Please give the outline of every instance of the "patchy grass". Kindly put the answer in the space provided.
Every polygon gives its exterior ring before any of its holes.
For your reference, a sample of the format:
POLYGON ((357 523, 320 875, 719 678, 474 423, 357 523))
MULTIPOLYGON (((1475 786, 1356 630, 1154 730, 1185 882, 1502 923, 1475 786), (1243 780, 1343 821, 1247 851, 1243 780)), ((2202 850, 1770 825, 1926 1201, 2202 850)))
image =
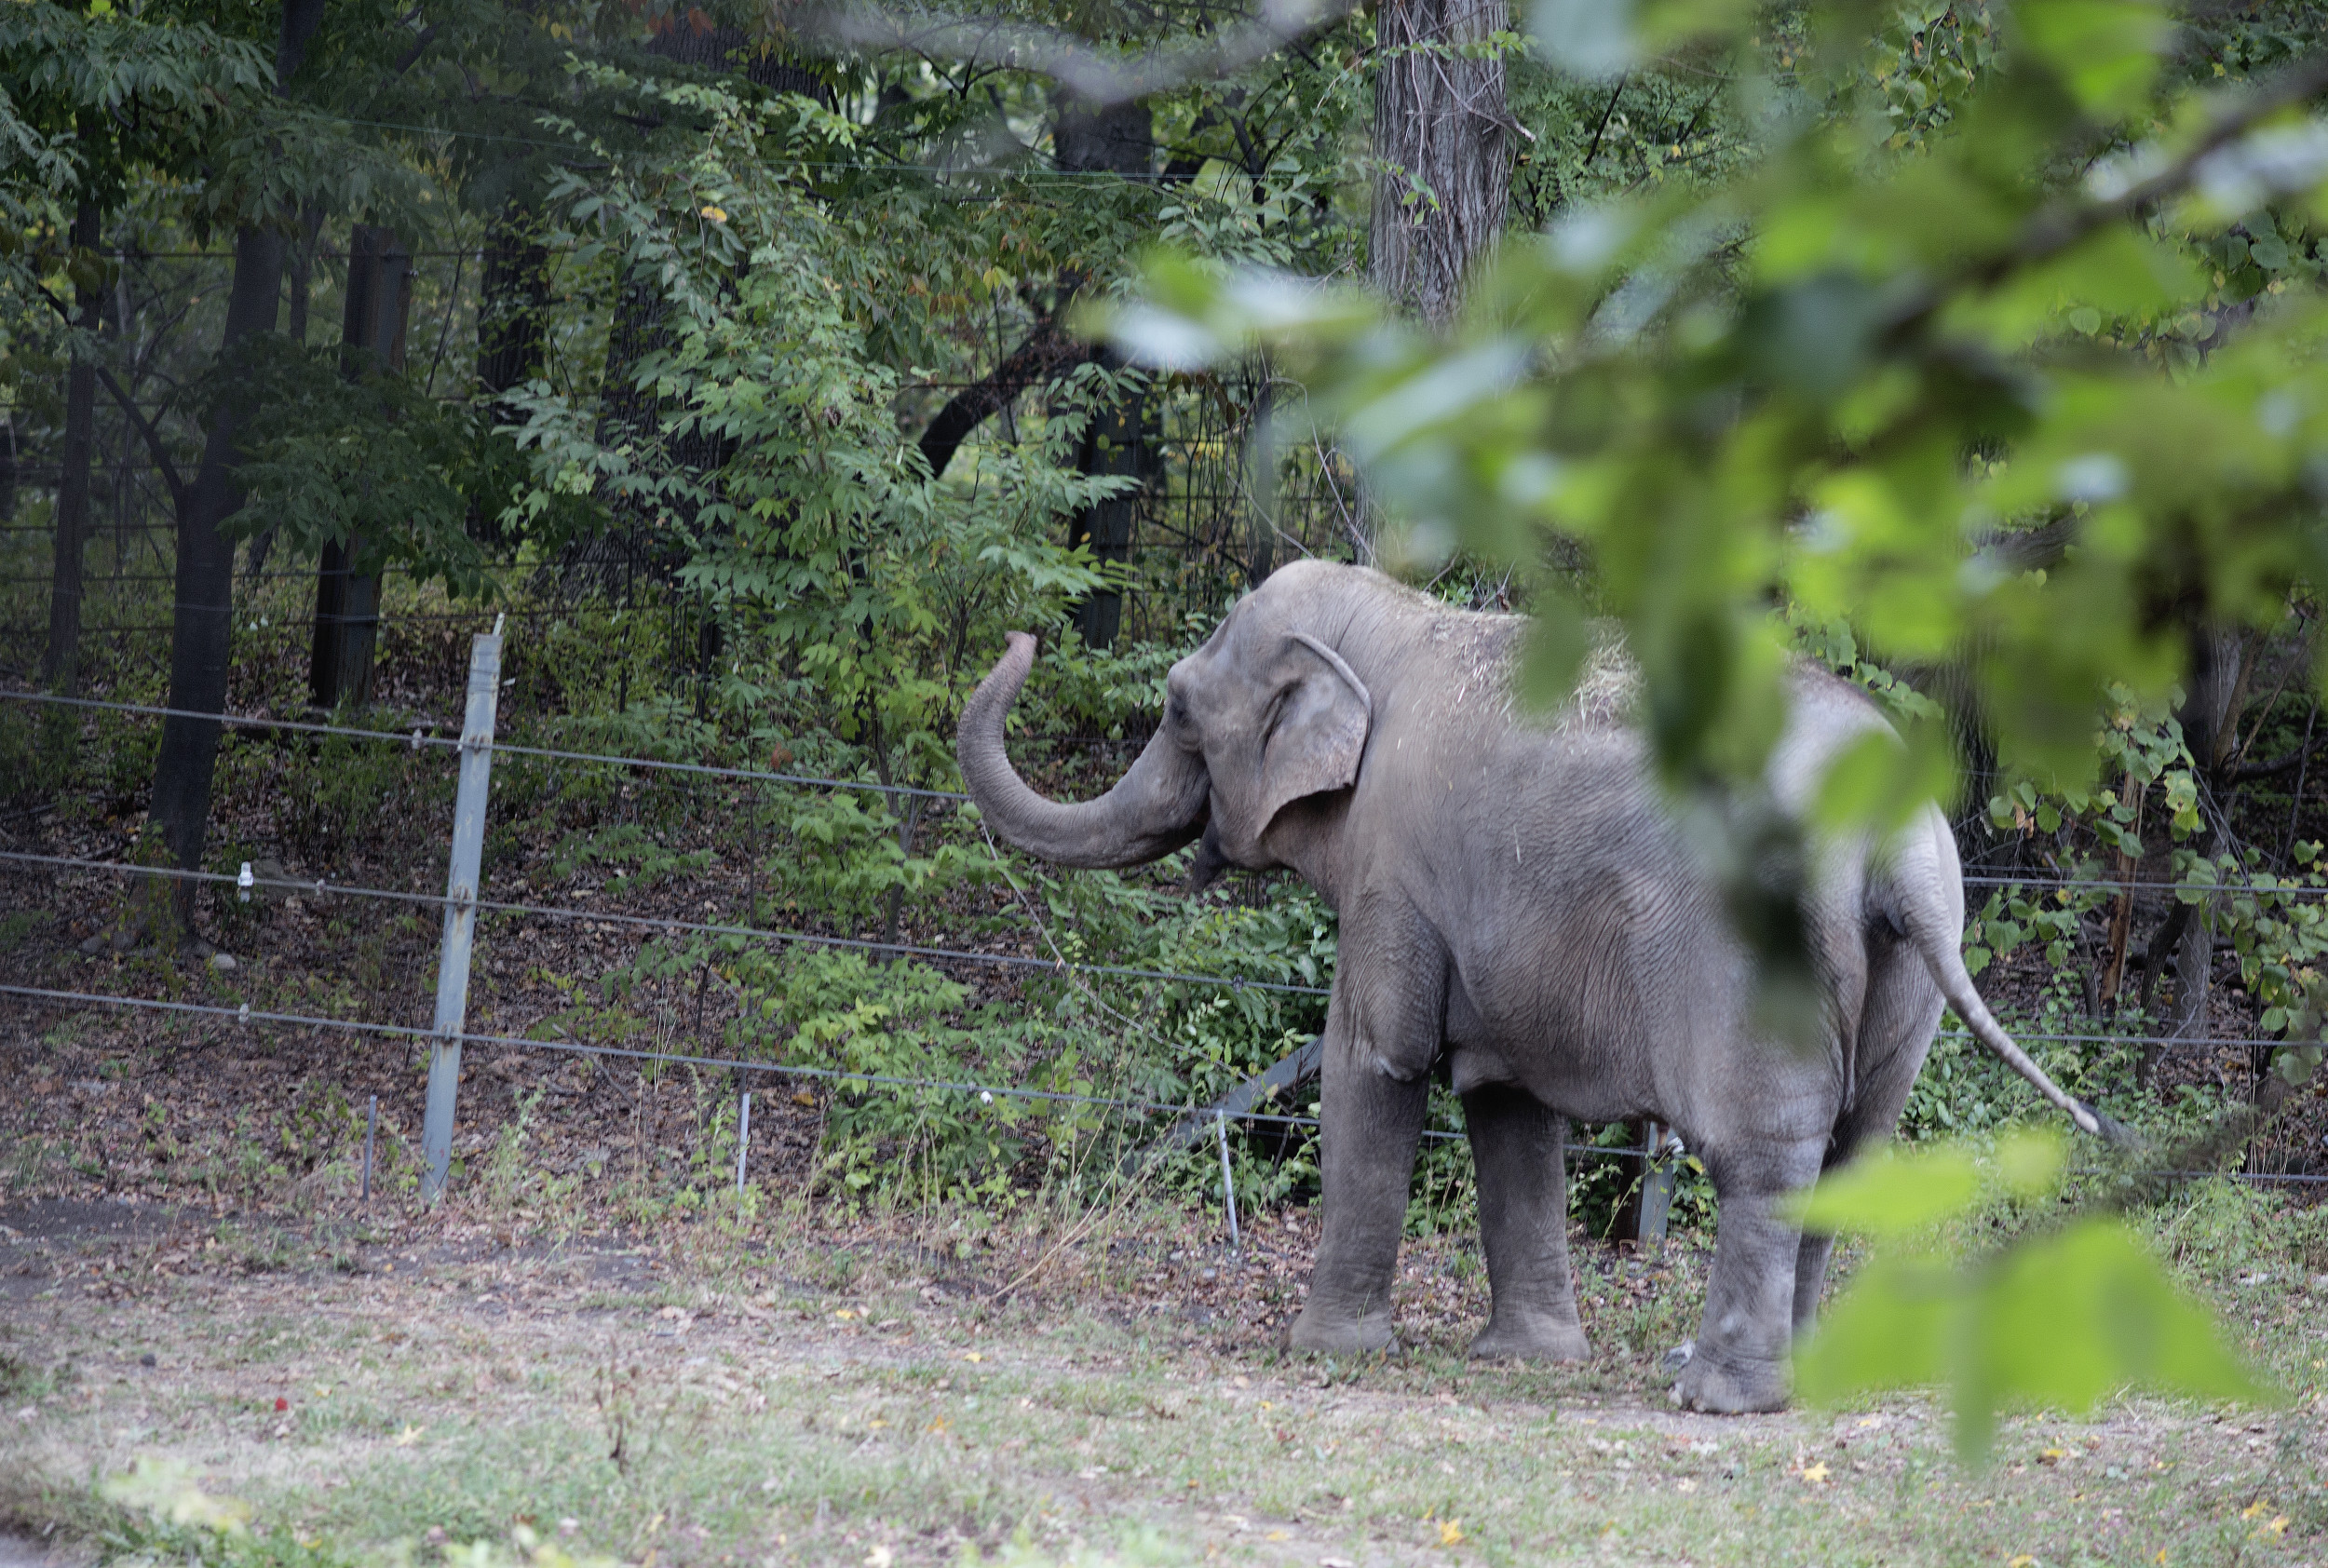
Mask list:
POLYGON ((94 1557, 315 1563, 448 1561, 464 1543, 490 1543, 484 1561, 594 1557, 636 1563, 1023 1561, 1451 1563, 2272 1563, 2319 1561, 2328 1538, 2318 1413, 2322 1297, 2287 1238, 2307 1227, 2248 1195, 2204 1189, 2157 1219, 2162 1239, 2295 1398, 2285 1410, 2237 1413, 2125 1398, 2083 1422, 2034 1414, 2007 1425, 1993 1468, 1968 1474, 1950 1457, 1944 1414, 1918 1398, 1741 1420, 1679 1413, 1665 1402, 1656 1358, 1696 1310, 1701 1257, 1686 1245, 1654 1262, 1592 1247, 1579 1257, 1596 1361, 1560 1370, 1472 1365, 1458 1353, 1484 1310, 1483 1281, 1458 1243, 1411 1247, 1400 1295, 1408 1355, 1357 1363, 1286 1359, 1274 1346, 1316 1235, 1308 1215, 1266 1216, 1235 1263, 1185 1214, 1125 1214, 1106 1230, 995 1226, 968 1249, 941 1217, 880 1230, 671 1225, 651 1236, 579 1235, 548 1243, 414 1215, 348 1229, 146 1214, 111 1231, 34 1205, 11 1208, 0 1273, 0 1517, 94 1557), (178 1466, 206 1493, 252 1505, 251 1533, 231 1538, 160 1522, 100 1493, 141 1460, 178 1466))

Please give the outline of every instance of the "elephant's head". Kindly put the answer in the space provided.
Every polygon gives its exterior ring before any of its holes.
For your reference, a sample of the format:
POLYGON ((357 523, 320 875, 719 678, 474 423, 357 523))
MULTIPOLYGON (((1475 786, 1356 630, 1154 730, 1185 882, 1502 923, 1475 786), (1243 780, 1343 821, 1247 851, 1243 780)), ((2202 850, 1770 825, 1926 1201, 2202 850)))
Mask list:
POLYGON ((1115 869, 1151 861, 1203 835, 1196 883, 1227 864, 1262 868, 1279 861, 1263 842, 1273 821, 1293 802, 1348 788, 1356 782, 1373 713, 1366 684, 1327 641, 1295 624, 1298 592, 1275 579, 1236 607, 1207 644, 1171 668, 1163 721, 1132 766, 1103 797, 1065 804, 1043 798, 1020 779, 1005 753, 1004 719, 1032 667, 1035 640, 1024 633, 1010 633, 1006 653, 965 707, 956 750, 967 785, 991 826, 1013 844, 1057 864, 1115 869))

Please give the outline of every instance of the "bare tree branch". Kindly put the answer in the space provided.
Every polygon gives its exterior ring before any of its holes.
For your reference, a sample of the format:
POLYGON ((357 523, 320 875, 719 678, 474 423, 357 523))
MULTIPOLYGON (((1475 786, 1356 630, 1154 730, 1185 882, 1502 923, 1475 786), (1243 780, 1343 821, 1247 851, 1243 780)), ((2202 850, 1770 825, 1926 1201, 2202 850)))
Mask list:
POLYGON ((933 477, 941 476, 960 446, 980 424, 1012 401, 1022 391, 1062 376, 1090 355, 1090 346, 1067 335, 1055 312, 1039 319, 1031 334, 986 377, 957 393, 926 428, 918 443, 933 477))
POLYGON ((438 27, 433 22, 420 32, 391 70, 392 74, 401 76, 415 64, 438 34, 438 27))
MULTIPOLYGON (((134 399, 103 364, 94 366, 99 381, 106 387, 147 445, 159 473, 170 491, 174 506, 183 511, 186 487, 170 456, 166 441, 135 403, 134 399)), ((74 319, 69 307, 44 285, 38 290, 45 300, 70 325, 74 319)))

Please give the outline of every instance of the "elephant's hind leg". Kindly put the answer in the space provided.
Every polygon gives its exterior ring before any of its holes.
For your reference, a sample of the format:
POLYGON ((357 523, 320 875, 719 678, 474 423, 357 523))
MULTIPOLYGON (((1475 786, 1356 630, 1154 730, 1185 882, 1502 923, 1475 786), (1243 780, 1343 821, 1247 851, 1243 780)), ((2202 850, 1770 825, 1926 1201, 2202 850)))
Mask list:
POLYGON ((1676 1383, 1676 1398, 1686 1408, 1726 1413, 1779 1410, 1787 1404, 1789 1354, 1801 1235, 1780 1210, 1786 1196, 1808 1184, 1818 1173, 1824 1139, 1768 1142, 1733 1156, 1719 1148, 1701 1151, 1716 1186, 1719 1204, 1715 1256, 1709 1277, 1706 1306, 1693 1354, 1676 1383))
POLYGON ((1563 1162, 1563 1120, 1527 1092, 1511 1086, 1490 1083, 1464 1093, 1463 1102, 1477 1176, 1482 1228, 1492 1293, 1492 1320, 1471 1345, 1472 1357, 1577 1361, 1590 1355, 1576 1306, 1566 1240, 1566 1208, 1563 1162))
MULTIPOLYGON (((1888 1137, 1902 1111, 1931 1045, 1944 1004, 1920 956, 1906 941, 1884 936, 1870 953, 1868 994, 1857 1036, 1857 1090, 1837 1119, 1823 1164, 1829 1170, 1848 1161, 1869 1143, 1888 1137)), ((1833 1237, 1806 1232, 1802 1238, 1796 1264, 1793 1323, 1798 1337, 1814 1327, 1833 1249, 1833 1237)))

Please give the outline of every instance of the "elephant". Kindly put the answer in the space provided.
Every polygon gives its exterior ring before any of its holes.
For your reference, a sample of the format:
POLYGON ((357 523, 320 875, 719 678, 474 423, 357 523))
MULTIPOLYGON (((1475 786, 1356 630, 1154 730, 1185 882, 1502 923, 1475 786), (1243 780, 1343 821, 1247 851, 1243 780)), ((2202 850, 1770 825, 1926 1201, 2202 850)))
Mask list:
MULTIPOLYGON (((1236 603, 1206 643, 1171 668, 1161 722, 1130 767, 1103 796, 1075 804, 1049 801, 1022 781, 1006 754, 1005 718, 1031 669, 1036 642, 1021 631, 964 707, 956 740, 961 774, 987 825, 1010 843, 1060 866, 1126 869, 1198 842, 1197 880, 1225 866, 1292 869, 1339 915, 1339 958, 1321 1038, 1322 1237, 1290 1347, 1333 1354, 1396 1350, 1390 1295, 1431 1075, 1443 1069, 1461 1103, 1472 1152, 1492 1306, 1473 1356, 1563 1359, 1588 1355, 1567 1259, 1563 1145, 1567 1122, 1652 1118, 1674 1127, 1712 1176, 1719 1210, 1703 1318, 1673 1395, 1685 1407, 1730 1413, 1783 1407, 1792 1339, 1811 1325, 1833 1245, 1792 1222, 1787 1198, 1893 1129, 1947 1005, 1993 1050, 2089 1133, 2097 1115, 2056 1087, 1999 1027, 1963 966, 1961 868, 1943 814, 1929 803, 1881 846, 1836 838, 1818 854, 1801 903, 1821 1003, 1816 1049, 1773 1039, 1754 1021, 1752 956, 1728 920, 1720 888, 1665 803, 1626 702, 1589 689, 1549 718, 1522 713, 1511 689, 1524 618, 1456 610, 1363 567, 1306 560, 1281 568, 1236 603)), ((1787 675, 1787 716, 1765 776, 1775 806, 1802 820, 1829 761, 1868 731, 1893 732, 1864 692, 1822 669, 1801 664, 1787 675)))

